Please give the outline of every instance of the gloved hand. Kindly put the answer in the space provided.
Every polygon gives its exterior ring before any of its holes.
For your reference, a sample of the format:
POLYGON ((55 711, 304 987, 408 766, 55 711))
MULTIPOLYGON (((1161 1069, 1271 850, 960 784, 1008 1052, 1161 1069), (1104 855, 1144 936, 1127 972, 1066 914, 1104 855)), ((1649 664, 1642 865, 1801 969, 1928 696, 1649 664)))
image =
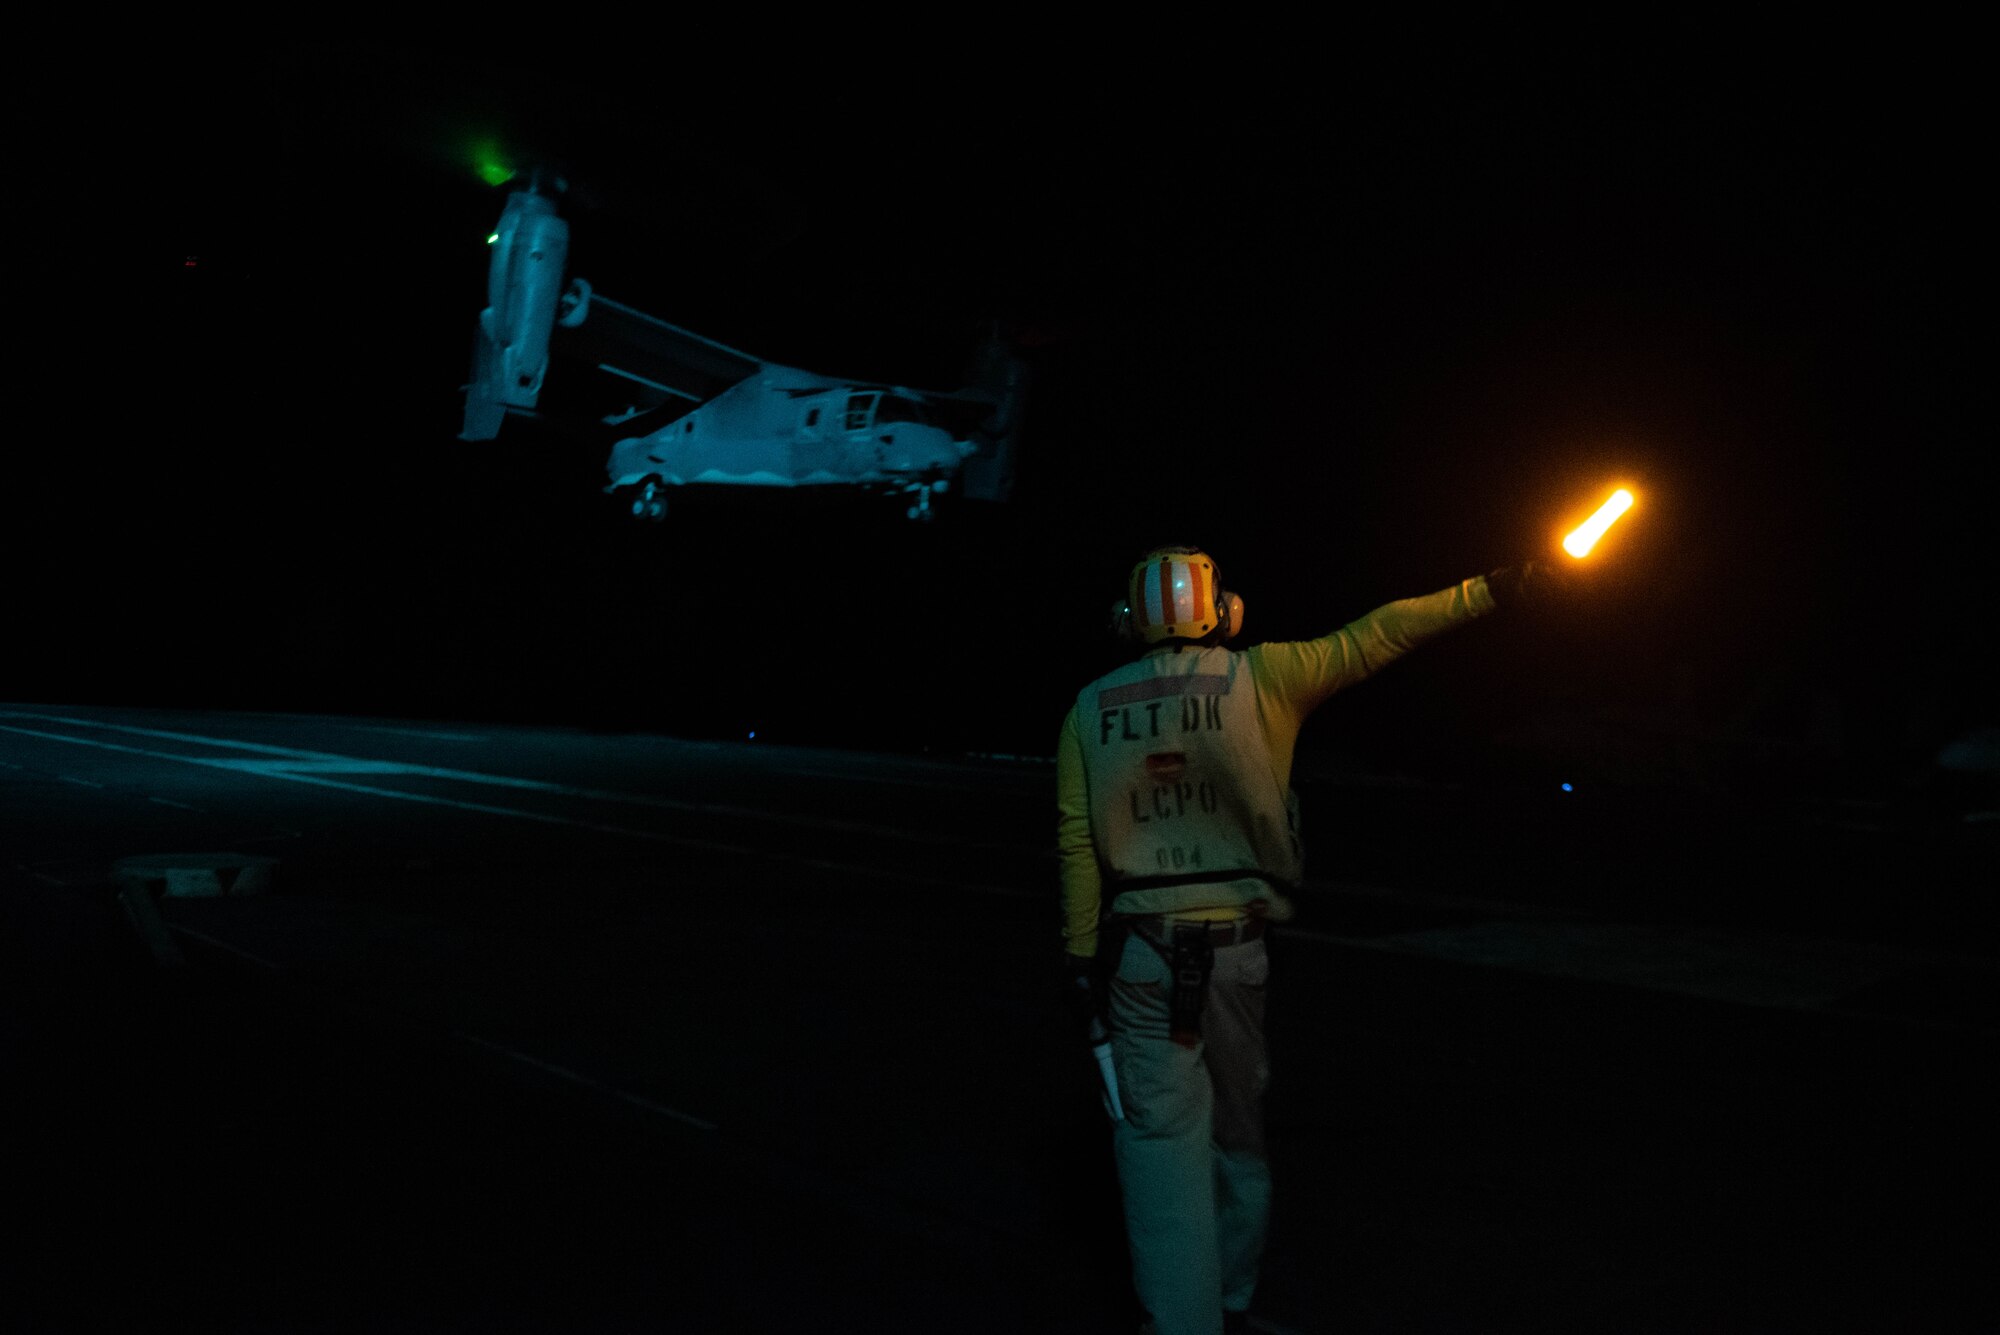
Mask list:
POLYGON ((1497 607, 1503 609, 1522 607, 1535 608, 1548 606, 1564 598, 1573 588, 1573 576, 1568 569, 1546 561, 1530 560, 1518 564, 1500 567, 1486 576, 1487 585, 1497 607))
POLYGON ((1066 956, 1062 969, 1059 998, 1065 1011, 1079 1028, 1085 1028, 1102 1013, 1102 1000, 1094 961, 1076 956, 1066 956))

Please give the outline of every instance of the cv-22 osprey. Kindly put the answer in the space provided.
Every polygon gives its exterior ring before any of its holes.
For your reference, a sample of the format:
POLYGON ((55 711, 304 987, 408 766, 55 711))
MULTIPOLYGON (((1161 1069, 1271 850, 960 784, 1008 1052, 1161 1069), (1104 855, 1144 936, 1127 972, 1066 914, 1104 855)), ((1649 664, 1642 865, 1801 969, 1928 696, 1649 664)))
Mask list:
POLYGON ((977 360, 969 386, 949 393, 832 377, 758 358, 609 299, 580 277, 565 277, 570 228, 558 211, 561 180, 539 172, 509 194, 491 244, 487 306, 479 315, 460 440, 494 440, 507 416, 560 417, 541 403, 552 362, 567 365, 563 375, 592 375, 602 390, 586 419, 614 429, 630 421, 639 433, 615 439, 606 462, 607 491, 639 519, 662 519, 672 489, 701 486, 852 489, 901 496, 911 519, 932 518, 932 498, 952 488, 975 500, 1005 500, 1012 489, 1013 457, 1026 387, 1025 367, 993 337, 977 360))

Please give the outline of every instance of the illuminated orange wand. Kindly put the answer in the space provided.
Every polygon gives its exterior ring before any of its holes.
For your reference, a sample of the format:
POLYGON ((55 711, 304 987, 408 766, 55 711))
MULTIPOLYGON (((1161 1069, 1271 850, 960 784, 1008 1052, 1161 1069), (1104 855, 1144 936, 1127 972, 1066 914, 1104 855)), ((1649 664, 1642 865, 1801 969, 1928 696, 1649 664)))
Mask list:
POLYGON ((1572 556, 1579 559, 1587 555, 1604 534, 1634 503, 1632 493, 1620 487, 1580 526, 1564 537, 1562 545, 1572 556))

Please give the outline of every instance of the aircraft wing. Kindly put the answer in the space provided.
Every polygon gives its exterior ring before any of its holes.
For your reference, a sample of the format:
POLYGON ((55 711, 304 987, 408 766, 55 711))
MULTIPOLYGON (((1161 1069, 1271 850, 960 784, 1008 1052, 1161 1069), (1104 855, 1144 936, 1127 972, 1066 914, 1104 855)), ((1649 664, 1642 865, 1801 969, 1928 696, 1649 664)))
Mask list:
POLYGON ((591 367, 620 380, 640 408, 655 408, 677 398, 694 404, 709 400, 757 371, 766 364, 757 358, 592 292, 582 299, 581 321, 571 326, 566 321, 557 329, 552 347, 564 360, 591 367))

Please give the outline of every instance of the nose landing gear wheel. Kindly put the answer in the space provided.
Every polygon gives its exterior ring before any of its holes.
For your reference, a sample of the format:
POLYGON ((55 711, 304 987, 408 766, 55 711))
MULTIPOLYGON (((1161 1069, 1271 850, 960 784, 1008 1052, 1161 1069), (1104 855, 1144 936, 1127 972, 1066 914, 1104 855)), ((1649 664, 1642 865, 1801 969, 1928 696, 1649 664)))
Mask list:
POLYGON ((656 480, 648 480, 636 491, 631 506, 631 512, 634 517, 656 522, 663 520, 667 510, 667 505, 664 485, 656 480))

